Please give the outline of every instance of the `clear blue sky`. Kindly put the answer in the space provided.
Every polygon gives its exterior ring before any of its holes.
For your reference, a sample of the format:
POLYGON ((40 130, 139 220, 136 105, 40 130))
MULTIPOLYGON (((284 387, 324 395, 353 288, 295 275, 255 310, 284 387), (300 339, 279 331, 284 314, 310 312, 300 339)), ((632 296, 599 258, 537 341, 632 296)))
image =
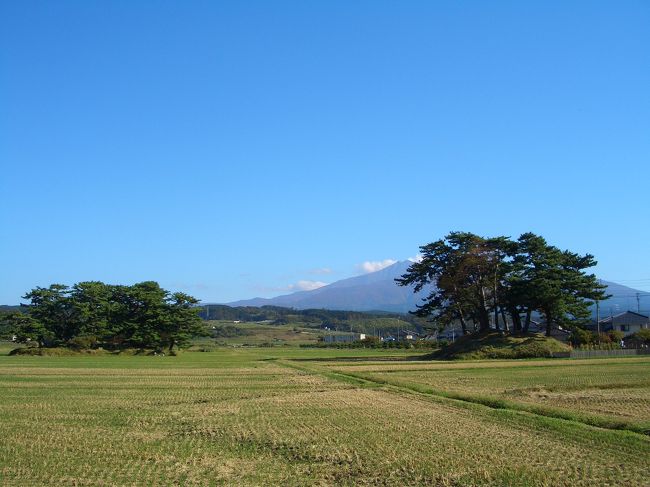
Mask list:
POLYGON ((516 236, 525 231, 539 232, 555 245, 596 255, 599 277, 650 290, 650 1, 529 1, 352 2, 50 1, 4 0, 0 7, 0 303, 16 303, 31 287, 88 280, 122 283, 152 280, 211 302, 280 294, 361 273, 363 262, 413 257, 420 246, 454 230, 516 236))

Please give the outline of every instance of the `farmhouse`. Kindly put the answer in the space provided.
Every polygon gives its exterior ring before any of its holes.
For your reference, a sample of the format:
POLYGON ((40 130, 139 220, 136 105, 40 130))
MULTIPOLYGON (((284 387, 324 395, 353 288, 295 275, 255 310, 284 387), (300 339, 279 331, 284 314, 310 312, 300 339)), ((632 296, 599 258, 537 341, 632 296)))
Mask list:
MULTIPOLYGON (((627 336, 633 334, 641 329, 650 328, 650 317, 642 314, 630 311, 626 311, 600 320, 599 323, 601 332, 614 331, 618 331, 622 332, 627 336)), ((593 330, 598 328, 595 322, 588 327, 593 330)))

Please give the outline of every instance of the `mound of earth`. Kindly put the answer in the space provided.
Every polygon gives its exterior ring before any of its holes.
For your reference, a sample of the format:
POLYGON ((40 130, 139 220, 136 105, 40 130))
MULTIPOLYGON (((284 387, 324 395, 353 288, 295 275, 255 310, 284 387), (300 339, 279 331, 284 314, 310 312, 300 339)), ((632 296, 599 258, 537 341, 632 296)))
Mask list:
POLYGON ((460 338, 453 343, 441 349, 428 357, 434 359, 452 360, 461 359, 509 359, 532 358, 545 358, 552 357, 555 353, 570 352, 570 347, 556 339, 539 334, 515 335, 509 335, 496 332, 466 335, 460 338))
POLYGON ((9 355, 45 356, 68 356, 91 355, 105 354, 106 352, 102 350, 77 350, 61 347, 45 347, 41 348, 33 347, 20 347, 9 352, 9 355))
MULTIPOLYGON (((163 356, 166 354, 147 349, 123 349, 114 351, 110 351, 99 348, 97 349, 75 349, 63 347, 20 347, 9 352, 9 355, 44 356, 76 356, 99 355, 126 355, 130 356, 141 355, 159 355, 163 356)), ((172 352, 171 355, 176 355, 176 352, 172 352)))

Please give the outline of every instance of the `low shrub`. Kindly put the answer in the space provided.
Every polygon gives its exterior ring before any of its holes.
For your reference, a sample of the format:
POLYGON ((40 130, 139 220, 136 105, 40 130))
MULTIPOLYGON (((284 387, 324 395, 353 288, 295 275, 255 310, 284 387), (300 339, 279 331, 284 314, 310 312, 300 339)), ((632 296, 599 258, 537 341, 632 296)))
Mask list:
POLYGON ((94 349, 76 350, 69 348, 56 347, 48 348, 20 347, 22 348, 17 348, 9 352, 9 355, 30 356, 67 356, 90 355, 102 355, 110 353, 102 349, 94 349))
POLYGON ((599 333, 579 328, 574 328, 569 337, 569 342, 574 347, 579 349, 606 350, 620 348, 620 342, 624 335, 622 332, 613 330, 599 333))
POLYGON ((641 329, 632 335, 632 339, 637 342, 641 344, 650 345, 650 329, 641 329))
POLYGON ((71 339, 67 342, 68 346, 74 350, 82 350, 95 348, 98 344, 98 340, 96 336, 82 335, 71 339))

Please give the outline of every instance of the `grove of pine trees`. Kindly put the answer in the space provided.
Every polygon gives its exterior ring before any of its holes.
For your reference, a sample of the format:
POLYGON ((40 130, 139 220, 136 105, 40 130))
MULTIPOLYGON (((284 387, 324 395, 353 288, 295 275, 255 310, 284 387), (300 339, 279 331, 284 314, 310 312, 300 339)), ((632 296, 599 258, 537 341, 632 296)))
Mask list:
POLYGON ((549 245, 543 237, 530 233, 524 233, 516 241, 504 236, 487 238, 466 232, 451 232, 444 238, 420 247, 421 259, 413 263, 397 281, 399 285, 413 286, 416 293, 424 289, 429 293, 414 314, 428 318, 442 327, 454 322, 459 322, 464 334, 487 331, 491 329, 527 333, 533 316, 539 316, 546 323, 546 333, 549 337, 553 328, 560 326, 571 327, 585 323, 590 317, 590 305, 596 300, 606 299, 605 286, 601 285, 593 274, 588 274, 585 270, 597 264, 591 254, 581 255, 549 245))
POLYGON ((92 348, 101 347, 109 349, 137 348, 172 351, 175 346, 184 345, 192 336, 205 334, 205 329, 198 315, 197 299, 181 292, 171 293, 152 281, 138 283, 131 286, 111 285, 96 281, 78 283, 70 287, 56 283, 46 288, 37 287, 24 296, 30 303, 22 308, 27 312, 13 312, 3 317, 4 324, 14 334, 16 341, 37 343, 39 347, 53 347, 92 348))

